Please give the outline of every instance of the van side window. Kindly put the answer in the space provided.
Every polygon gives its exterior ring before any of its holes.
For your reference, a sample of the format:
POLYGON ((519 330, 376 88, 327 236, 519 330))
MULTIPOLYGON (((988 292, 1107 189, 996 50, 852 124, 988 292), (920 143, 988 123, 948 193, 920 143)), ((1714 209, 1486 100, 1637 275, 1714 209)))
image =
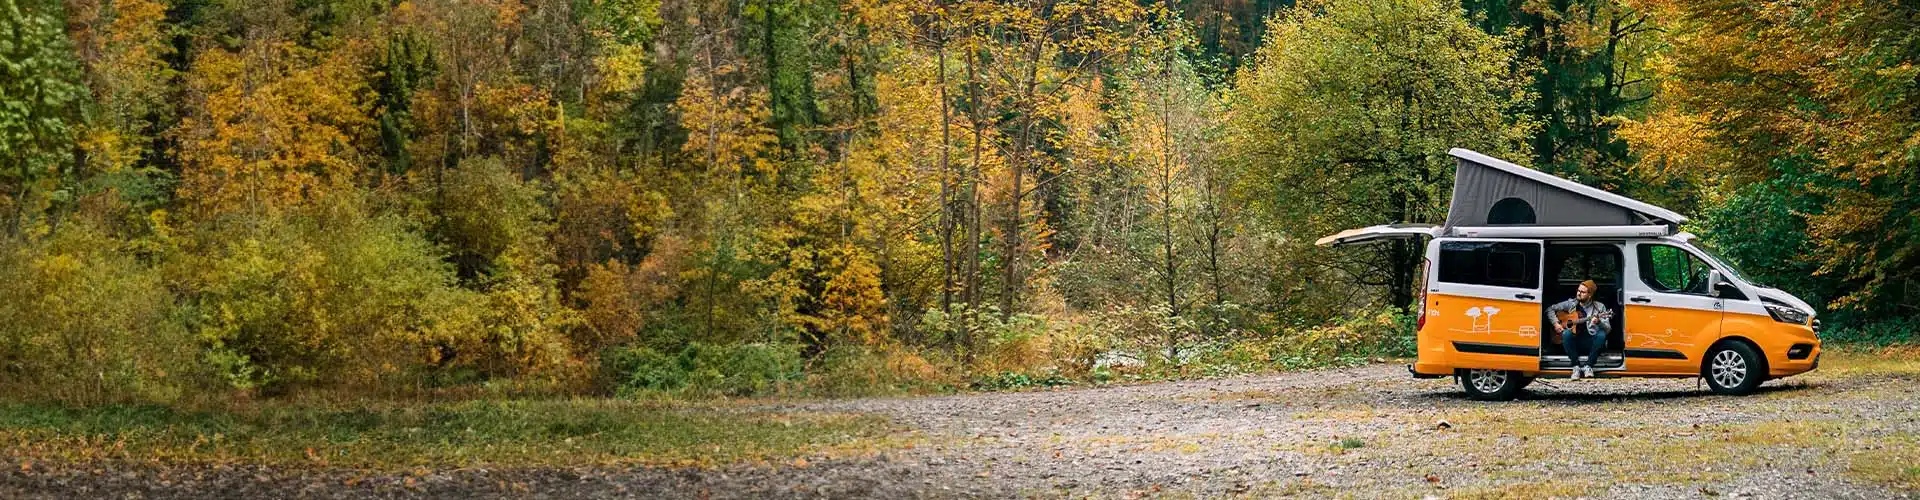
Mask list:
POLYGON ((1708 294, 1708 280, 1710 267, 1698 258, 1678 247, 1658 244, 1642 244, 1637 247, 1640 279, 1648 286, 1657 291, 1671 293, 1708 294))
POLYGON ((1448 241, 1441 244, 1438 278, 1440 282, 1533 289, 1539 287, 1539 245, 1508 242, 1448 241))

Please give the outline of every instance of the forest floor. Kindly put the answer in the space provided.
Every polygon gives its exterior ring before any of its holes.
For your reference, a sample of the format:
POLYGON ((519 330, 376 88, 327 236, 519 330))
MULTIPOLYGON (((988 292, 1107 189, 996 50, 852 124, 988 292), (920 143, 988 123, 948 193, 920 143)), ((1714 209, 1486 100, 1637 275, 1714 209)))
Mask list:
POLYGON ((1499 498, 1913 498, 1920 492, 1920 350, 1829 353, 1818 371, 1767 383, 1758 394, 1742 397, 1713 396, 1691 379, 1549 380, 1536 382, 1518 402, 1490 403, 1467 400, 1450 379, 1414 380, 1398 365, 1125 386, 943 396, 751 402, 707 411, 789 416, 801 422, 825 414, 864 430, 828 429, 846 439, 698 465, 539 464, 485 467, 471 465, 361 468, 309 464, 107 459, 33 462, 17 441, 0 463, 0 497, 230 498, 499 497, 579 498, 948 497, 1216 497, 1499 498))

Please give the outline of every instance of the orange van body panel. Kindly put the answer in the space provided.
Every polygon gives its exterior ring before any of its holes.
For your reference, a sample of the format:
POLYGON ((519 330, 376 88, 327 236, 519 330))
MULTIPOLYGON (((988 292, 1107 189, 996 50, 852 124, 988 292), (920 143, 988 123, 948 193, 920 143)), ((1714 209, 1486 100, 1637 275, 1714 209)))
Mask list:
POLYGON ((1641 356, 1627 357, 1625 373, 1673 375, 1697 374, 1706 350, 1722 336, 1724 313, 1718 310, 1705 310, 1633 304, 1624 306, 1625 348, 1632 350, 1655 351, 1676 351, 1684 355, 1686 359, 1676 359, 1641 356))
POLYGON ((1539 303, 1431 293, 1427 297, 1426 322, 1417 339, 1418 357, 1414 371, 1427 374, 1449 374, 1456 368, 1474 368, 1534 371, 1538 369, 1539 330, 1543 313, 1539 303), (1532 354, 1521 355, 1478 352, 1460 352, 1455 342, 1530 350, 1532 354))

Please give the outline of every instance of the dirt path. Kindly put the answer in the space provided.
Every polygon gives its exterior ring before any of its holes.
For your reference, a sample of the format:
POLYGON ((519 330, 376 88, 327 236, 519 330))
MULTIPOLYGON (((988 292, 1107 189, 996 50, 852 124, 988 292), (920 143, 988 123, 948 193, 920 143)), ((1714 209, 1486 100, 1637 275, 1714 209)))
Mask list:
POLYGON ((0 496, 229 497, 856 497, 911 498, 1039 496, 1277 496, 1391 498, 1501 498, 1592 497, 1633 498, 1912 498, 1920 473, 1920 375, 1909 371, 1832 371, 1768 383, 1760 394, 1746 397, 1712 396, 1688 380, 1549 381, 1536 383, 1522 401, 1492 404, 1465 400, 1450 380, 1413 380, 1401 366, 1379 365, 1351 369, 1132 386, 1032 392, 770 404, 757 410, 862 412, 886 415, 909 430, 878 452, 852 457, 814 457, 803 464, 742 465, 716 470, 457 470, 365 478, 346 472, 217 468, 8 472, 0 476, 0 496))

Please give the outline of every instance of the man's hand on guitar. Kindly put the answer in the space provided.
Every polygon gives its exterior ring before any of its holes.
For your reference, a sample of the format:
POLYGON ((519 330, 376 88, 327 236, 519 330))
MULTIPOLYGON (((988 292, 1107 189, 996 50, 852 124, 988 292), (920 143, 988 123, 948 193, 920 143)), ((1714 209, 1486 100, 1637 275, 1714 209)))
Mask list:
POLYGON ((1596 326, 1595 323, 1601 320, 1610 318, 1611 314, 1611 311, 1606 311, 1601 313, 1585 318, 1587 330, 1590 332, 1594 330, 1596 326))
POLYGON ((1612 311, 1605 311, 1601 313, 1581 318, 1579 311, 1571 311, 1562 315, 1559 321, 1554 323, 1556 334, 1560 334, 1571 328, 1579 322, 1584 321, 1589 330, 1593 330, 1594 322, 1611 317, 1612 311))

